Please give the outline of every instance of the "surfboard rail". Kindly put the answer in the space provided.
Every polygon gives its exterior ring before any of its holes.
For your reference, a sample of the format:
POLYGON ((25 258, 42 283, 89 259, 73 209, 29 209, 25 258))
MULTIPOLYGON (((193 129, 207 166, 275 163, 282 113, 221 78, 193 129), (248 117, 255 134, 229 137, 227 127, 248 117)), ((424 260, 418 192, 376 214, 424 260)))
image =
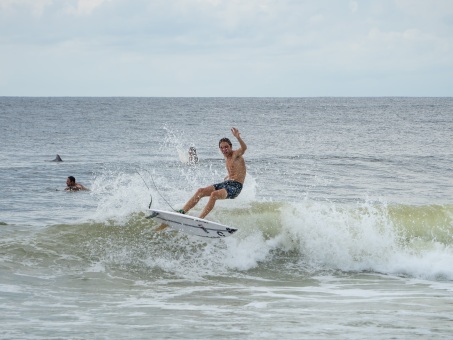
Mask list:
POLYGON ((222 238, 230 236, 235 233, 238 229, 234 228, 218 223, 192 216, 179 213, 166 211, 155 209, 149 209, 151 214, 145 218, 154 219, 176 230, 201 237, 212 238, 222 238))

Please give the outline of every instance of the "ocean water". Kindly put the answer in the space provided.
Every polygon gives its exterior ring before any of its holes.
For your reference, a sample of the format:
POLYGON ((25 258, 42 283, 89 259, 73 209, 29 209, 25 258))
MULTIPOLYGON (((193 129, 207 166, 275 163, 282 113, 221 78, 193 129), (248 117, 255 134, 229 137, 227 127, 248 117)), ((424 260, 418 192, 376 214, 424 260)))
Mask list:
MULTIPOLYGON (((14 98, 0 96, 0 339, 326 339, 451 339, 453 335, 453 98, 14 98), (233 236, 223 239, 204 239, 168 230, 155 232, 156 222, 146 219, 148 206, 163 210, 179 209, 197 188, 221 181, 226 174, 223 157, 218 150, 218 139, 228 137, 238 145, 229 128, 237 127, 248 146, 245 156, 248 172, 243 191, 237 199, 218 202, 208 218, 240 229, 233 236), (74 193, 64 191, 66 178, 71 175, 92 190, 74 193), (188 148, 197 148, 200 164, 188 166, 188 148), (51 162, 58 153, 64 162, 51 162)), ((205 199, 190 214, 197 215, 203 207, 205 199)))

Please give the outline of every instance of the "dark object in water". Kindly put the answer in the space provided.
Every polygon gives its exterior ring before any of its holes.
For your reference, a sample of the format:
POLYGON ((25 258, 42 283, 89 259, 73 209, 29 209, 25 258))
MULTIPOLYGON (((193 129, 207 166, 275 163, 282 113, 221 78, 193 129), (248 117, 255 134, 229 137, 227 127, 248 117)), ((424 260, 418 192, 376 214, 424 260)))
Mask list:
POLYGON ((62 162, 63 161, 59 155, 57 154, 55 159, 51 160, 54 162, 62 162))

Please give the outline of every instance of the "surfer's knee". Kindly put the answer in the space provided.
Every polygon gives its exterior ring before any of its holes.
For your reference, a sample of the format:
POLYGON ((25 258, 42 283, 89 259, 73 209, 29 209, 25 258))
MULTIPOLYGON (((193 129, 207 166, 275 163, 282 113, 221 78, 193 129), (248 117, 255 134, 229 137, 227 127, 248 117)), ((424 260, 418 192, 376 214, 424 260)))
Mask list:
POLYGON ((194 196, 195 196, 197 200, 201 200, 200 199, 206 196, 209 196, 209 192, 208 194, 205 189, 207 188, 199 188, 196 192, 194 196))
POLYGON ((226 198, 226 192, 223 191, 226 189, 223 189, 214 191, 210 194, 210 198, 214 199, 215 200, 222 199, 226 198))
POLYGON ((198 198, 207 197, 205 196, 210 196, 214 191, 214 187, 210 186, 210 187, 199 188, 196 193, 196 195, 198 198))
POLYGON ((199 188, 196 192, 196 196, 201 198, 201 197, 205 196, 204 192, 204 188, 199 188))

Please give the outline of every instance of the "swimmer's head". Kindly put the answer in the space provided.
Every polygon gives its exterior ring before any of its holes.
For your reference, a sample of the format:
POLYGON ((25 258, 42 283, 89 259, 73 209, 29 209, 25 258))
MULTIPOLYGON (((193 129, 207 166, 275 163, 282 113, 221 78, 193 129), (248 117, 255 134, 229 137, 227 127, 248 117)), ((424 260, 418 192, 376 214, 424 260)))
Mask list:
POLYGON ((69 186, 75 185, 76 180, 75 177, 71 176, 70 175, 67 179, 66 184, 69 186))

